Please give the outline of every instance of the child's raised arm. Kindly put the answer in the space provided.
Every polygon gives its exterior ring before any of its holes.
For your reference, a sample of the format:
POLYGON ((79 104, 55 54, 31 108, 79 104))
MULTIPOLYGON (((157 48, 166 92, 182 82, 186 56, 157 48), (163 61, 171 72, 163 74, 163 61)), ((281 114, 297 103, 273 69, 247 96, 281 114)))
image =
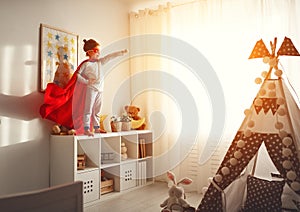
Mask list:
POLYGON ((99 62, 101 62, 101 64, 105 64, 106 63, 112 59, 113 59, 119 56, 122 56, 128 52, 128 50, 126 49, 119 51, 109 54, 104 57, 99 59, 99 62))

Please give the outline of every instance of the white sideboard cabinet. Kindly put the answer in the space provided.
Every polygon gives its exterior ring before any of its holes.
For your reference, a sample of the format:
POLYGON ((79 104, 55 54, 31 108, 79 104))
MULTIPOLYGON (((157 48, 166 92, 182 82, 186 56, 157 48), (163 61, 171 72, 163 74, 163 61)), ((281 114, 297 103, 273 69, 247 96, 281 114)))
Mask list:
POLYGON ((152 132, 148 130, 135 130, 130 131, 116 132, 101 134, 96 134, 92 137, 84 136, 67 136, 51 135, 50 142, 50 185, 52 186, 80 180, 83 182, 83 193, 84 203, 90 203, 94 201, 101 200, 106 194, 107 190, 102 187, 108 182, 103 180, 108 180, 113 182, 112 191, 108 195, 113 195, 126 190, 153 183, 154 179, 153 148, 153 143, 152 132), (77 155, 86 155, 86 163, 84 169, 78 171, 77 164, 77 155), (122 142, 127 149, 127 159, 124 159, 121 154, 121 148, 122 142))

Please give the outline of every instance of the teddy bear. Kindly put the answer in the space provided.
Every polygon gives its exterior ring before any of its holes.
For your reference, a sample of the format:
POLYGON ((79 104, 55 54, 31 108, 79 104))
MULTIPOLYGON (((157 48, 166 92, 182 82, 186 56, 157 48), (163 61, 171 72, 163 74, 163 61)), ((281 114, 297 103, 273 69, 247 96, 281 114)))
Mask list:
MULTIPOLYGON (((126 107, 125 105, 125 110, 128 116, 134 120, 135 121, 140 120, 144 120, 144 118, 142 118, 137 114, 140 112, 140 108, 136 106, 132 105, 127 105, 126 107)), ((146 126, 146 125, 143 121, 142 125, 137 128, 133 128, 136 130, 144 130, 146 126)))
POLYGON ((65 58, 65 57, 67 54, 66 49, 68 49, 68 47, 60 46, 59 48, 58 46, 57 57, 59 61, 57 63, 56 61, 57 68, 53 81, 56 84, 60 87, 64 88, 67 84, 71 78, 72 76, 73 71, 70 64, 65 58))
POLYGON ((58 125, 59 124, 54 124, 56 125, 53 125, 52 129, 51 134, 56 135, 75 135, 76 133, 77 132, 73 129, 67 129, 66 127, 58 125))
POLYGON ((170 171, 167 172, 167 177, 171 180, 173 184, 168 191, 169 197, 162 203, 159 205, 164 209, 160 212, 172 212, 172 210, 176 210, 186 212, 190 212, 195 211, 195 208, 190 206, 188 202, 184 200, 185 196, 183 188, 178 185, 181 184, 188 185, 192 183, 192 180, 188 178, 184 178, 182 179, 177 183, 176 184, 175 174, 170 171))

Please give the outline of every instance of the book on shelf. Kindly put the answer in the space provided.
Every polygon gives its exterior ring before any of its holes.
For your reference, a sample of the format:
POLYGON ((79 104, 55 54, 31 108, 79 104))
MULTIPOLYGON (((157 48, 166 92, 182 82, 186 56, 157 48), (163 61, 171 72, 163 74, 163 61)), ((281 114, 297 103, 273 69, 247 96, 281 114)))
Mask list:
POLYGON ((139 158, 143 158, 146 157, 146 143, 144 138, 140 138, 142 139, 139 139, 139 158))
POLYGON ((139 160, 138 165, 137 177, 138 181, 137 182, 138 186, 145 185, 146 183, 146 161, 144 160, 140 161, 139 160))

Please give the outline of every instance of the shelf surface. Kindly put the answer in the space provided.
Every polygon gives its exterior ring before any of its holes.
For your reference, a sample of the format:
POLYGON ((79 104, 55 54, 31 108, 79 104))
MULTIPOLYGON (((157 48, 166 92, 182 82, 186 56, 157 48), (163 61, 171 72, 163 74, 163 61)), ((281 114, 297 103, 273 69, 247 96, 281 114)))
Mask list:
POLYGON ((130 130, 128 131, 114 132, 100 133, 94 134, 94 136, 93 137, 85 135, 77 135, 75 136, 81 139, 96 138, 116 137, 119 136, 133 135, 140 134, 150 133, 153 131, 149 130, 130 130))
POLYGON ((100 168, 103 169, 113 167, 118 166, 121 164, 119 163, 109 163, 105 164, 101 164, 100 168))
POLYGON ((81 170, 77 170, 77 174, 79 174, 92 171, 96 170, 100 170, 99 169, 98 167, 85 167, 85 169, 81 170))

